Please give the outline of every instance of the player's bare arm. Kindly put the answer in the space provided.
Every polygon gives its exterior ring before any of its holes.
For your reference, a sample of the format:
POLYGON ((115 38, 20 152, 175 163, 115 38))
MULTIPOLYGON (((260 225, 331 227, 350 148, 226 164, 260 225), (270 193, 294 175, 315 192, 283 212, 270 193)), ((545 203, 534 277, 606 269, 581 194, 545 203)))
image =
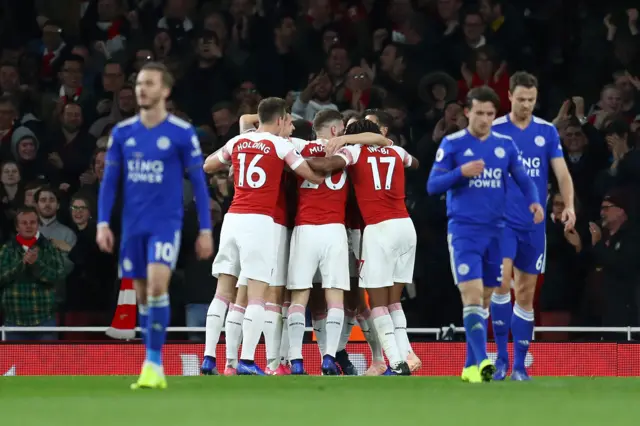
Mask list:
POLYGON ((330 139, 325 146, 325 150, 328 156, 335 154, 339 149, 345 145, 350 144, 372 145, 381 146, 391 146, 393 142, 380 134, 369 132, 365 132, 367 133, 344 135, 330 139))
POLYGON ((294 169, 294 172, 301 177, 315 184, 319 185, 323 183, 325 179, 325 174, 320 174, 321 172, 310 167, 309 160, 301 162, 299 166, 294 169))
POLYGON ((574 203, 574 189, 573 182, 564 158, 560 157, 551 159, 551 166, 556 177, 561 195, 565 204, 565 208, 562 213, 561 219, 566 231, 573 229, 575 225, 576 219, 574 203))
POLYGON ((307 162, 311 169, 319 173, 326 174, 345 168, 347 164, 345 159, 341 156, 337 155, 327 157, 319 158, 311 158, 307 160, 307 162))
POLYGON ((240 117, 239 122, 240 133, 243 133, 249 130, 253 130, 257 128, 259 124, 259 119, 258 114, 245 114, 240 117))
POLYGON ((225 148, 224 146, 207 157, 205 161, 203 166, 203 170, 208 174, 213 174, 220 170, 229 165, 229 164, 224 158, 223 151, 225 148))

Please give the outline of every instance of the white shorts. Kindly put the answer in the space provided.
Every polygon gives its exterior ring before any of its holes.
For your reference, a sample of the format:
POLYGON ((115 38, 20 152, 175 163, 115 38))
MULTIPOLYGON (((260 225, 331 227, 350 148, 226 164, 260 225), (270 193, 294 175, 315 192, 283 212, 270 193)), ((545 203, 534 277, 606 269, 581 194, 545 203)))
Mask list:
POLYGON ((410 218, 388 220, 372 225, 365 226, 363 237, 361 269, 360 274, 360 288, 380 288, 393 286, 394 283, 412 283, 413 277, 417 237, 413 223, 410 218))
POLYGON ((349 248, 349 274, 351 278, 359 278, 359 269, 361 241, 361 229, 347 229, 348 240, 349 248))
MULTIPOLYGON (((274 281, 269 285, 275 287, 282 287, 286 285, 287 270, 289 255, 289 244, 291 236, 291 230, 290 230, 283 226, 278 224, 274 224, 276 249, 276 266, 274 272, 274 281)), ((240 276, 236 285, 236 287, 247 285, 247 278, 244 273, 241 272, 240 276)))
POLYGON ((276 260, 275 251, 273 251, 275 235, 273 219, 269 216, 257 214, 245 214, 227 213, 224 218, 220 236, 218 252, 212 266, 212 275, 218 277, 220 273, 240 277, 240 270, 245 278, 264 282, 271 284, 275 278, 274 267, 276 260))
POLYGON ((347 235, 343 224, 327 224, 325 225, 301 225, 294 228, 291 240, 291 251, 289 263, 287 289, 292 290, 302 290, 312 288, 312 282, 318 282, 313 278, 318 270, 320 274, 323 289, 339 289, 348 291, 350 287, 348 263, 349 259, 347 235))

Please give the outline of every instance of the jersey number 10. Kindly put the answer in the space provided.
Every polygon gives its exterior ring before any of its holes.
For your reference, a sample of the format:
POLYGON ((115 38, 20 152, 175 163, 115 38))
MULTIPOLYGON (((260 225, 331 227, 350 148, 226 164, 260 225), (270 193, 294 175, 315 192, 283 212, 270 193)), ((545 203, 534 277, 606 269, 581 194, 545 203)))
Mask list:
MULTIPOLYGON (((325 185, 331 190, 339 190, 343 188, 346 182, 347 178, 347 174, 344 169, 341 174, 340 178, 337 183, 334 183, 332 179, 332 175, 327 176, 325 179, 325 185)), ((302 189, 318 189, 320 185, 307 181, 309 180, 304 180, 300 187, 302 189)))
POLYGON ((388 157, 369 157, 367 160, 371 167, 373 179, 374 186, 375 190, 382 190, 378 162, 382 164, 388 164, 384 188, 387 190, 390 190, 392 185, 393 172, 395 164, 396 158, 392 156, 388 157))
POLYGON ((238 186, 243 187, 247 185, 251 188, 260 188, 265 184, 267 176, 265 170, 257 165, 258 161, 264 156, 261 154, 256 154, 250 162, 247 168, 246 163, 246 153, 240 153, 238 156, 239 163, 238 180, 238 186))

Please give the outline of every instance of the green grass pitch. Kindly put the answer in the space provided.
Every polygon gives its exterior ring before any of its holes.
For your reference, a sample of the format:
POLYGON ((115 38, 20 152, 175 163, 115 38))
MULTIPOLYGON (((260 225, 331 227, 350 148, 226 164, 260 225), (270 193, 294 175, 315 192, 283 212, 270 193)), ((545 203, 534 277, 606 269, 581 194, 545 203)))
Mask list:
POLYGON ((132 391, 127 387, 136 378, 128 377, 0 377, 0 424, 10 426, 73 426, 191 426, 228 425, 359 426, 468 425, 479 426, 556 426, 623 426, 640 424, 640 380, 635 378, 536 378, 530 383, 490 383, 473 385, 462 383, 456 378, 410 377, 347 378, 335 377, 169 377, 169 389, 162 391, 132 391))

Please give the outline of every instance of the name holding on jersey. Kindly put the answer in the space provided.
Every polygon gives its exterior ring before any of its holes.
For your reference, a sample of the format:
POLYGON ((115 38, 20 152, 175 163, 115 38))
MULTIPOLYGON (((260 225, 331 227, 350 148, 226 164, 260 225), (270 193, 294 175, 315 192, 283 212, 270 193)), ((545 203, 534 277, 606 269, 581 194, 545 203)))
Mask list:
POLYGON ((269 154, 271 150, 271 147, 263 142, 259 141, 243 140, 235 144, 235 148, 239 151, 246 150, 258 150, 262 151, 266 154, 269 154))

